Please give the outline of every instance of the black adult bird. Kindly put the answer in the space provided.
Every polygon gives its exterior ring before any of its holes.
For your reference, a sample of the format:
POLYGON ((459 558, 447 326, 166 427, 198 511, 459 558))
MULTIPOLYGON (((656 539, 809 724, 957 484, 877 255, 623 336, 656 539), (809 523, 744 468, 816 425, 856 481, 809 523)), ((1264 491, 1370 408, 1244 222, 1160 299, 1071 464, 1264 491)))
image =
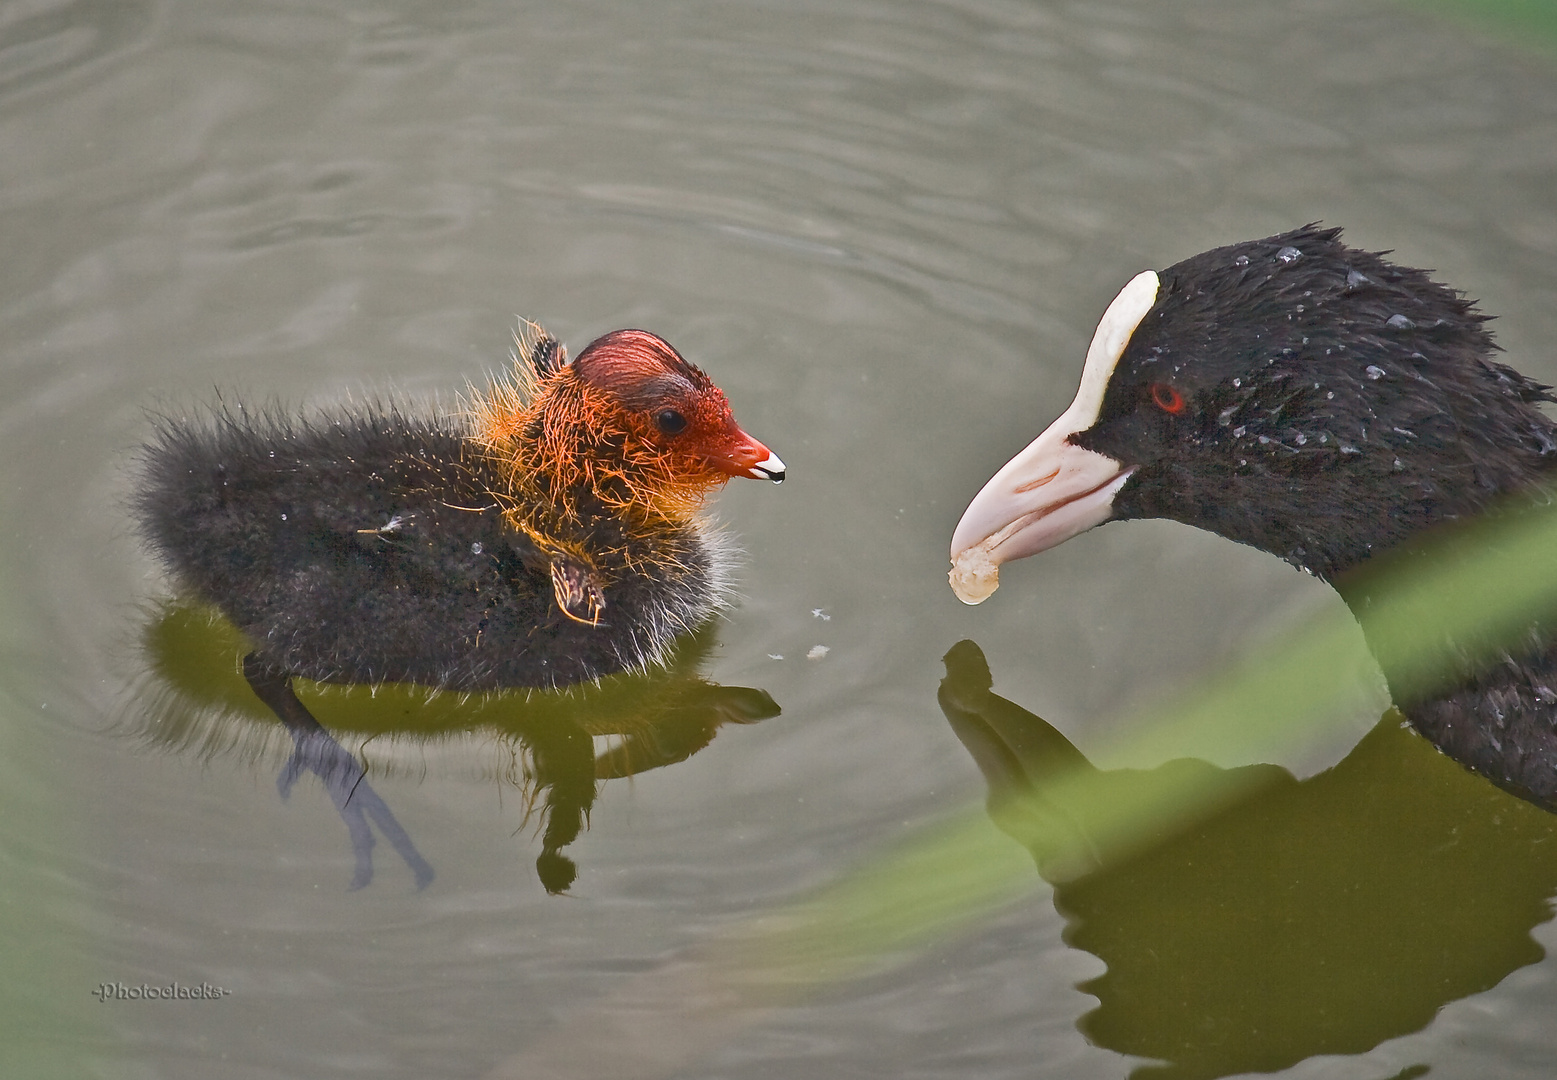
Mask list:
POLYGON ((1461 652, 1450 682, 1427 690, 1404 674, 1369 627, 1367 612, 1378 584, 1377 567, 1429 547, 1452 523, 1548 504, 1557 484, 1557 426, 1537 406, 1554 400, 1547 387, 1490 358, 1498 349, 1473 303, 1421 271, 1342 244, 1339 231, 1310 225, 1279 236, 1218 248, 1131 280, 1104 313, 1088 352, 1077 397, 1063 414, 987 483, 966 510, 952 537, 952 584, 961 600, 977 604, 995 590, 999 564, 1044 550, 1105 521, 1157 517, 1177 520, 1268 551, 1332 584, 1359 618, 1399 705, 1415 729, 1450 756, 1518 796, 1557 810, 1557 625, 1534 621, 1516 645, 1488 657, 1461 652))

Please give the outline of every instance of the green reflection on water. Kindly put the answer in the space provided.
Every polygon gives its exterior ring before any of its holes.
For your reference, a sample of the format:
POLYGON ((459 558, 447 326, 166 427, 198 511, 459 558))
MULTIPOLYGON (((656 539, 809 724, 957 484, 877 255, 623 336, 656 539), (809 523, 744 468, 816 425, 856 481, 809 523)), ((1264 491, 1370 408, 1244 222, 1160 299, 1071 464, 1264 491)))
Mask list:
MULTIPOLYGON (((360 769, 377 777, 426 761, 418 751, 431 743, 476 735, 489 752, 491 778, 518 786, 524 799, 526 821, 534 820, 544 845, 535 867, 547 892, 565 892, 575 881, 577 866, 560 853, 585 829, 600 783, 679 763, 708 745, 725 723, 748 724, 779 715, 779 707, 764 690, 713 684, 700 677, 700 666, 715 639, 711 623, 679 642, 666 667, 608 677, 592 684, 547 691, 523 689, 464 694, 407 684, 329 685, 294 678, 295 694, 331 740, 354 736, 360 769), (597 754, 594 736, 615 736, 614 745, 597 754)), ((153 608, 142 635, 143 678, 133 695, 125 723, 132 732, 159 747, 209 757, 230 753, 256 761, 291 743, 278 717, 259 698, 243 674, 244 658, 253 646, 214 607, 172 599, 153 608)), ((359 872, 372 876, 370 848, 358 846, 359 872)), ((421 875, 432 873, 407 839, 408 856, 421 875)))
MULTIPOLYGON (((991 675, 977 646, 965 641, 947 653, 941 707, 990 782, 990 816, 1031 853, 1069 924, 1066 941, 1103 959, 1109 971, 1081 987, 1101 1000, 1080 1026, 1098 1045, 1162 1062, 1137 1074, 1183 1078, 1283 1068, 1318 1053, 1357 1053, 1426 1025, 1444 1004, 1485 989, 1544 955, 1529 931, 1552 917, 1549 899, 1557 887, 1557 817, 1500 791, 1441 755, 1391 711, 1342 763, 1302 783, 1270 764, 1227 769, 1184 758, 1145 770, 1098 769, 1038 717, 991 693, 991 675)), ((1557 608, 1557 511, 1480 520, 1393 556, 1350 585, 1371 596, 1364 629, 1398 696, 1441 691, 1457 665, 1492 662, 1557 608)), ((759 924, 730 955, 745 979, 797 987, 855 975, 939 938, 1031 887, 1031 870, 999 851, 975 817, 965 814, 867 865, 781 916, 759 924)), ((1340 721, 1355 687, 1345 614, 1323 617, 1295 631, 1264 654, 1137 718, 1128 728, 1132 758, 1172 759, 1188 741, 1227 747, 1241 760, 1281 760, 1340 721)))
POLYGON ((940 698, 947 718, 989 780, 991 818, 1030 851, 1067 923, 1065 941, 1102 959, 1107 971, 1079 986, 1099 1002, 1078 1024, 1092 1042, 1118 1052, 1163 1061, 1135 1075, 1183 1079, 1280 1070, 1317 1054, 1354 1054, 1426 1026, 1444 1004, 1484 990, 1544 955, 1529 931, 1552 916, 1548 899, 1557 888, 1557 816, 1508 796, 1456 765, 1406 728, 1394 709, 1338 765, 1302 782, 1272 764, 1222 770, 1202 761, 1178 759, 1149 770, 1097 770, 1042 719, 991 692, 989 671, 977 646, 964 641, 948 652, 940 698), (1236 799, 1187 823, 1180 815, 1138 816, 1131 831, 1120 828, 1118 806, 1170 805, 1195 792, 1237 793, 1236 799))
POLYGON ((1557 53, 1557 5, 1547 0, 1411 0, 1415 5, 1443 15, 1487 33, 1550 53, 1557 53))

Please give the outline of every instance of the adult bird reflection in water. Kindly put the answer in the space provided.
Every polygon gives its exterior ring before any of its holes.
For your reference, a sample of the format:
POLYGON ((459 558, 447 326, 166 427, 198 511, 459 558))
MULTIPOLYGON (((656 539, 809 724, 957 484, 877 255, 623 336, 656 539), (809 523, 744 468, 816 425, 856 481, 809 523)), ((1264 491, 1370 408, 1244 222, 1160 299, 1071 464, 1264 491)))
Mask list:
MULTIPOLYGON (((440 694, 405 683, 373 687, 309 684, 298 689, 329 731, 357 740, 382 768, 426 769, 417 747, 447 739, 473 740, 471 754, 496 753, 488 771, 493 782, 520 786, 543 847, 535 862, 539 879, 549 893, 565 892, 574 882, 578 868, 563 852, 587 824, 601 782, 680 763, 708 745, 724 724, 748 724, 779 715, 779 708, 764 690, 708 683, 698 672, 714 642, 712 625, 677 641, 664 665, 554 692, 501 691, 466 695, 440 694), (597 755, 594 738, 610 735, 611 747, 597 755)), ((133 700, 132 729, 156 746, 209 759, 232 754, 263 756, 276 718, 255 696, 239 668, 250 645, 230 622, 209 606, 166 601, 146 625, 141 648, 145 677, 133 700)), ((338 757, 351 763, 355 789, 342 811, 352 830, 357 864, 353 887, 365 886, 372 876, 370 818, 422 881, 433 871, 365 780, 355 758, 341 748, 338 757)), ((284 797, 299 773, 299 747, 278 781, 284 797)))
MULTIPOLYGON (((534 328, 521 338, 513 377, 494 381, 462 415, 413 416, 391 406, 339 412, 305 420, 226 406, 194 419, 164 417, 146 454, 135 506, 144 535, 183 593, 218 608, 249 640, 242 671, 251 688, 285 724, 298 746, 291 770, 308 769, 322 777, 352 830, 361 872, 367 827, 361 809, 377 805, 356 766, 293 693, 293 678, 340 684, 410 683, 453 693, 560 687, 663 664, 678 637, 695 630, 728 604, 730 545, 701 510, 706 496, 733 475, 782 481, 783 462, 736 424, 722 391, 663 340, 642 330, 617 330, 594 341, 571 363, 559 342, 534 328)), ((393 818, 368 810, 383 826, 393 818)))
MULTIPOLYGON (((964 602, 978 603, 995 589, 998 568, 1108 521, 1158 517, 1190 524, 1276 555, 1332 584, 1353 611, 1409 724, 1446 754, 1515 795, 1557 810, 1557 612, 1536 612, 1501 634, 1442 632, 1431 673, 1374 615, 1387 608, 1389 576, 1403 567, 1422 567, 1446 543, 1498 555, 1507 543, 1468 524, 1520 526, 1557 496, 1557 426, 1539 407, 1554 400, 1547 387, 1494 360, 1496 347, 1475 305, 1421 271, 1342 244, 1338 229, 1309 228, 1205 252, 1160 272, 1146 271, 1129 282, 1107 309, 1090 344, 1075 401, 1032 444, 1002 467, 970 503, 952 537, 952 585, 964 602)), ((1526 566, 1510 555, 1497 572, 1521 580, 1526 566)))
POLYGON ((1386 1040, 1424 1028, 1450 1002, 1484 990, 1545 955, 1529 931, 1553 916, 1547 899, 1557 890, 1557 818, 1479 782, 1406 730, 1392 709, 1340 764, 1302 781, 1270 764, 1223 771, 1202 761, 1176 760, 1151 770, 1098 770, 1049 723, 992 692, 991 673, 978 646, 965 640, 946 653, 940 708, 988 781, 990 813, 996 824, 1030 850, 1066 922, 1065 943, 1099 957, 1108 970, 1079 986, 1099 1002, 1077 1025, 1091 1041, 1116 1052, 1160 1061, 1136 1068, 1136 1078, 1191 1080, 1284 1069, 1317 1054, 1360 1054, 1386 1040), (1117 808, 1219 789, 1236 794, 1230 804, 1197 819, 1159 812, 1138 814, 1121 830, 1117 808))

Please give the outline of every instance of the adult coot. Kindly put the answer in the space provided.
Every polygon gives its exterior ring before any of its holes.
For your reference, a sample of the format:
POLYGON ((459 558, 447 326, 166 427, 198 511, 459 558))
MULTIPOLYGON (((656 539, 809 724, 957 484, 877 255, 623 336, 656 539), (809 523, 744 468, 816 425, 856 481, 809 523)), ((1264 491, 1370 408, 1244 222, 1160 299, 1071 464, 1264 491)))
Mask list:
MULTIPOLYGON (((1553 401, 1549 388, 1492 359, 1497 347, 1473 303, 1423 272, 1344 245, 1338 229, 1309 226, 1281 235, 1216 249, 1130 280, 1106 311, 1088 351, 1077 397, 1066 411, 987 483, 966 510, 952 537, 952 586, 966 603, 978 603, 995 589, 999 564, 1044 550, 1104 521, 1159 517, 1177 520, 1270 552, 1334 585, 1368 632, 1378 565, 1409 557, 1478 514, 1516 514, 1550 503, 1557 485, 1557 432, 1538 404, 1553 401)), ((1557 810, 1557 654, 1550 620, 1534 620, 1515 646, 1492 651, 1448 648, 1453 677, 1428 688, 1406 675, 1377 635, 1369 636, 1396 701, 1415 728, 1450 756, 1521 797, 1557 810)))

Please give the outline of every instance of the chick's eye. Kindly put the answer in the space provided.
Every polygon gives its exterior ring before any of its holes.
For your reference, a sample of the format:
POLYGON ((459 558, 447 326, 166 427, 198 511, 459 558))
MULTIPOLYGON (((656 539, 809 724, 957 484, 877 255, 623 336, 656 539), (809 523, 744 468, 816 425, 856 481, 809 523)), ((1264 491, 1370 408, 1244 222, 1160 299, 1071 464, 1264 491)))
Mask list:
POLYGON ((688 421, 682 413, 674 409, 667 408, 662 410, 655 415, 654 420, 659 430, 668 435, 677 435, 687 428, 688 421))
POLYGON ((1167 383, 1151 383, 1149 388, 1151 399, 1158 408, 1172 415, 1179 415, 1184 411, 1186 403, 1181 393, 1174 387, 1167 383))

